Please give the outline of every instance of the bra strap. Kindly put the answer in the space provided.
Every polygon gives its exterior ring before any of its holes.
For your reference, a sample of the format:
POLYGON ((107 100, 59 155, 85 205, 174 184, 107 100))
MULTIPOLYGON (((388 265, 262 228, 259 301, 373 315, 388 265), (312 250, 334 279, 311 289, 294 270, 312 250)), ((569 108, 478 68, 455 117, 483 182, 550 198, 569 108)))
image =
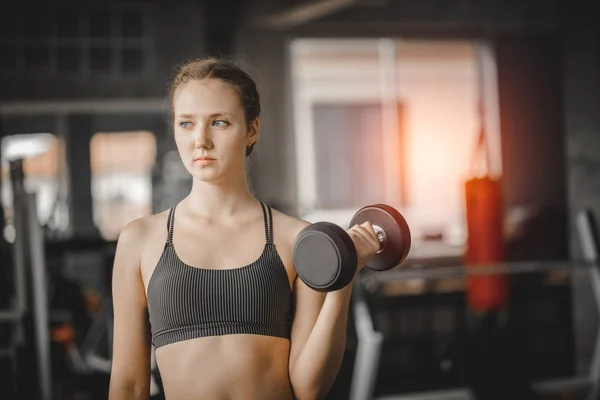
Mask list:
POLYGON ((172 246, 173 242, 173 234, 174 226, 175 210, 176 206, 174 206, 170 211, 169 213, 167 226, 168 230, 168 234, 166 246, 172 246))
POLYGON ((260 202, 263 212, 265 228, 265 233, 266 241, 268 244, 272 243, 273 232, 272 221, 272 215, 270 207, 265 205, 264 203, 260 202), (267 211, 268 209, 268 213, 267 215, 267 211))
POLYGON ((268 212, 269 218, 269 239, 268 243, 273 243, 274 238, 273 227, 273 219, 271 207, 267 205, 268 212))

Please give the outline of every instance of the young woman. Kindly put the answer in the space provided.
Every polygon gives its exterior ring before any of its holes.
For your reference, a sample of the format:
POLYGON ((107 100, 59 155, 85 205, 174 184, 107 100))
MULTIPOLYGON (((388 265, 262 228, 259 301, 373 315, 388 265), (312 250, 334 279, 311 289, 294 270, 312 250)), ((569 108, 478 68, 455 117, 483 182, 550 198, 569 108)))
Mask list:
MULTIPOLYGON (((309 289, 296 275, 292 260, 292 250, 296 236, 308 223, 270 208, 255 198, 246 180, 245 161, 259 138, 260 103, 255 84, 248 74, 234 64, 223 60, 209 58, 189 62, 178 68, 170 86, 174 138, 183 163, 194 179, 190 194, 170 210, 133 221, 122 232, 118 241, 113 270, 114 331, 113 361, 109 393, 110 400, 147 399, 149 395, 151 343, 156 349, 156 358, 167 400, 216 399, 274 400, 323 398, 329 391, 339 370, 344 350, 351 286, 325 294, 309 289)), ((348 229, 359 254, 358 271, 377 252, 379 243, 371 225, 367 223, 348 229)))

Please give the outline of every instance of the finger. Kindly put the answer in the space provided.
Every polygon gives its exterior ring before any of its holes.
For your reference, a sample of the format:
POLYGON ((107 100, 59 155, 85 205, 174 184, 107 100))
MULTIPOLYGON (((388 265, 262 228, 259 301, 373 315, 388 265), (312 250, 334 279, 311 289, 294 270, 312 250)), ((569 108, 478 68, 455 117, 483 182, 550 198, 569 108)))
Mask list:
POLYGON ((351 231, 355 233, 357 235, 363 238, 368 242, 373 244, 379 246, 378 243, 377 235, 376 234, 372 228, 368 228, 360 225, 357 225, 353 227, 351 231))
POLYGON ((370 222, 368 221, 360 225, 355 225, 355 231, 360 233, 371 245, 371 246, 377 250, 381 249, 380 248, 380 243, 378 237, 373 228, 370 222))
POLYGON ((378 243, 379 242, 375 243, 364 234, 356 233, 356 232, 351 235, 351 238, 356 249, 358 254, 361 256, 369 257, 369 255, 377 252, 380 248, 378 243))
POLYGON ((368 238, 367 240, 368 235, 366 232, 362 231, 358 225, 356 225, 349 229, 347 232, 353 241, 356 247, 363 246, 367 243, 368 243, 368 238))
POLYGON ((370 234, 368 230, 360 225, 355 225, 347 232, 357 236, 365 239, 369 239, 368 238, 370 234))
POLYGON ((367 222, 365 222, 361 224, 360 225, 356 224, 351 227, 350 229, 365 231, 369 232, 370 231, 374 232, 374 229, 371 223, 367 222))
POLYGON ((370 221, 366 221, 361 224, 358 226, 365 227, 366 229, 373 230, 373 226, 370 221))
POLYGON ((360 227, 361 227, 367 231, 371 237, 375 239, 376 242, 378 242, 377 235, 373 226, 370 221, 367 221, 360 225, 360 227))
POLYGON ((366 228, 352 227, 354 228, 348 231, 348 232, 355 246, 358 258, 357 260, 358 264, 358 268, 357 271, 365 267, 368 262, 371 258, 379 249, 379 245, 374 244, 366 228))

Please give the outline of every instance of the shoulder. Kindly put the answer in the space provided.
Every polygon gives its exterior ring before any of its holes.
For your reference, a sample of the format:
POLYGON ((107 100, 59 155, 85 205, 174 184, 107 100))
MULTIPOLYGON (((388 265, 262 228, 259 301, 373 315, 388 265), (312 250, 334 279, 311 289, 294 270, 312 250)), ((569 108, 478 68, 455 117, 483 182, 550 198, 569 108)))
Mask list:
POLYGON ((138 250, 142 251, 150 239, 162 233, 166 239, 167 233, 167 222, 169 211, 169 210, 134 219, 125 226, 119 235, 118 244, 119 247, 126 246, 131 250, 138 250))
POLYGON ((271 208, 273 214, 274 228, 274 233, 276 237, 280 235, 284 237, 288 241, 293 242, 302 229, 303 229, 311 224, 306 221, 301 219, 284 213, 278 210, 271 208))
POLYGON ((155 253, 162 249, 167 237, 167 222, 169 210, 162 212, 134 219, 123 228, 118 238, 113 271, 115 275, 122 273, 134 273, 137 277, 140 271, 143 277, 145 269, 143 265, 149 265, 147 261, 153 257, 159 258, 155 253))
POLYGON ((290 277, 290 284, 293 288, 296 275, 295 269, 293 265, 293 248, 296 239, 301 230, 310 225, 310 223, 299 218, 286 214, 275 209, 271 208, 273 216, 273 228, 274 240, 277 250, 282 261, 287 270, 290 277))

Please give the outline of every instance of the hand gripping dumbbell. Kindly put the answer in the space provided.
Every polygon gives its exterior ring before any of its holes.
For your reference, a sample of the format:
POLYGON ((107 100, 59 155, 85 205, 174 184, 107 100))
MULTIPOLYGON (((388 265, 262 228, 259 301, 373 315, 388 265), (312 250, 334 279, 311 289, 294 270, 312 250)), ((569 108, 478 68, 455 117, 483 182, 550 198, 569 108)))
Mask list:
MULTIPOLYGON (((298 275, 306 285, 317 291, 326 292, 338 290, 349 284, 355 275, 358 259, 356 248, 350 236, 344 229, 337 225, 329 222, 317 222, 306 227, 297 236, 293 251, 293 260, 298 275)), ((364 207, 357 211, 351 220, 350 226, 359 225, 367 221, 371 222, 380 244, 380 249, 367 263, 364 267, 377 271, 392 269, 404 261, 409 252, 411 244, 411 237, 408 225, 403 216, 392 207, 382 204, 376 204, 364 207)))

